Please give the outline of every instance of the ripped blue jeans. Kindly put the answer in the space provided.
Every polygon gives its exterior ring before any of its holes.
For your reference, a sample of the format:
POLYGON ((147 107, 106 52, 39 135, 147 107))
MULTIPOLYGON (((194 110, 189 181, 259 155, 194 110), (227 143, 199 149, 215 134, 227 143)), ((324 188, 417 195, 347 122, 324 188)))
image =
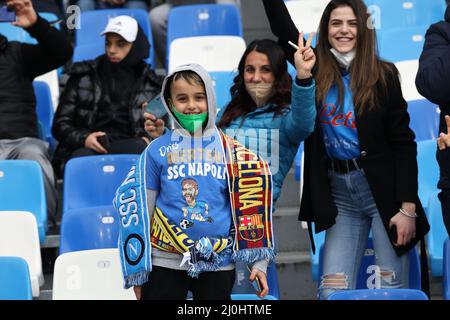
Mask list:
POLYGON ((376 266, 374 266, 375 282, 379 288, 407 288, 409 283, 409 255, 405 254, 400 257, 395 253, 381 219, 363 170, 355 170, 345 174, 339 174, 329 169, 329 178, 332 195, 338 210, 335 224, 326 231, 323 260, 323 272, 318 292, 319 299, 326 299, 332 293, 339 290, 355 289, 359 269, 370 230, 372 231, 373 242, 376 260, 376 266))

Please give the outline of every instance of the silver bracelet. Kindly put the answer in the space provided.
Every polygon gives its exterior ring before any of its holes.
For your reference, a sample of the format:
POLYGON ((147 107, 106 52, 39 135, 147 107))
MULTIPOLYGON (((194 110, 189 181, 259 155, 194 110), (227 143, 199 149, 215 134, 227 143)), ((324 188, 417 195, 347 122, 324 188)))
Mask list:
POLYGON ((415 211, 413 214, 409 214, 407 211, 402 208, 399 209, 400 213, 401 213, 406 216, 410 218, 417 218, 418 216, 415 211))

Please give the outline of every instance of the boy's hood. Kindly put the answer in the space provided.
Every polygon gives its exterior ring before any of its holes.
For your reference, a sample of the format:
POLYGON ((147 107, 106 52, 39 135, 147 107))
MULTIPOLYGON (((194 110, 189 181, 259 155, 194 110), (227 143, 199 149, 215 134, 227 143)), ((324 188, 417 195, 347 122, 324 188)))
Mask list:
POLYGON ((203 81, 205 88, 207 98, 208 110, 208 117, 207 124, 204 131, 204 135, 211 132, 210 128, 211 129, 215 129, 215 125, 217 109, 215 93, 212 83, 212 81, 207 71, 201 66, 197 64, 186 64, 178 67, 168 74, 164 79, 161 91, 162 102, 168 113, 172 115, 173 120, 174 124, 174 130, 178 130, 183 131, 184 135, 189 134, 180 124, 174 115, 168 103, 167 98, 169 98, 165 95, 166 87, 168 83, 168 79, 174 74, 181 71, 192 71, 196 73, 200 76, 203 81))

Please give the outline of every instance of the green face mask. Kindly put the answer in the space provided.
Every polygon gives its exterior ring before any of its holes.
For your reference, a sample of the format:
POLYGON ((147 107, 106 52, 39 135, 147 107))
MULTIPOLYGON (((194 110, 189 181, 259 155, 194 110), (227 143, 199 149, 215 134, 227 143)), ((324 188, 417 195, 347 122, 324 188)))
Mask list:
POLYGON ((186 114, 180 113, 177 111, 172 106, 172 110, 175 116, 180 123, 182 127, 188 131, 188 132, 193 133, 200 129, 206 122, 207 120, 208 114, 207 112, 199 114, 186 114))

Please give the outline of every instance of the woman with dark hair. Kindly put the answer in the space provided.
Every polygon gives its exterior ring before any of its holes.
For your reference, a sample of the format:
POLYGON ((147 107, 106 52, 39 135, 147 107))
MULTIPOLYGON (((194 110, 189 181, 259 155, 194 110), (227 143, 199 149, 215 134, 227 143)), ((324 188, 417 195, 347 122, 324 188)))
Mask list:
MULTIPOLYGON (((368 235, 371 229, 376 254, 378 283, 384 288, 408 287, 408 253, 430 229, 417 194, 417 167, 414 134, 410 128, 406 102, 403 98, 396 68, 393 64, 381 60, 377 55, 375 30, 370 25, 370 16, 362 0, 331 0, 321 18, 316 51, 318 63, 315 68, 317 117, 315 131, 305 142, 304 184, 299 219, 315 223, 315 232, 326 230, 323 260, 323 273, 318 294, 323 300, 335 291, 355 288, 358 269, 363 255, 368 235)), ((289 61, 293 60, 293 52, 287 42, 298 39, 299 33, 290 17, 283 0, 263 0, 265 9, 273 31, 287 55, 289 61)), ((421 288, 426 291, 428 284, 425 280, 421 288)), ((427 266, 426 259, 422 259, 423 267, 427 266)))
POLYGON ((238 68, 238 73, 230 90, 232 98, 231 102, 218 115, 218 127, 224 130, 226 134, 236 139, 268 161, 273 175, 273 196, 274 202, 279 198, 283 181, 291 166, 299 145, 314 130, 314 120, 316 113, 314 106, 314 82, 311 75, 311 70, 316 58, 308 44, 297 52, 297 59, 294 63, 301 67, 301 55, 300 51, 305 50, 304 54, 310 58, 308 66, 298 70, 296 80, 292 81, 287 69, 287 64, 284 52, 278 44, 272 40, 264 39, 256 40, 249 44, 240 61, 238 68))

